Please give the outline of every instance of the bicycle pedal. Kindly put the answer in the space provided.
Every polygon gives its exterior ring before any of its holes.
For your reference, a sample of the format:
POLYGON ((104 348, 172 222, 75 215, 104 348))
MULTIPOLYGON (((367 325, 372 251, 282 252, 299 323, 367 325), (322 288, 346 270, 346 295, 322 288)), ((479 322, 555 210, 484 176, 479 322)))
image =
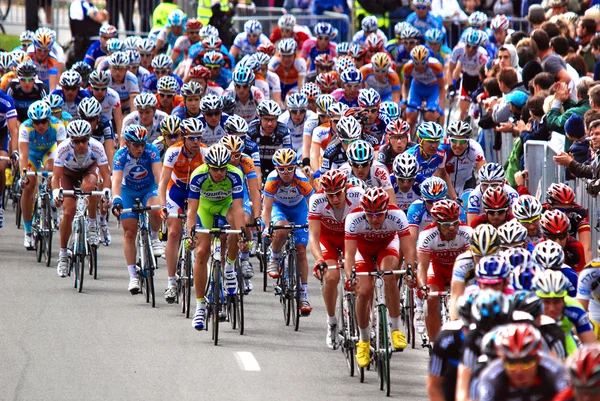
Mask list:
POLYGON ((274 295, 276 296, 280 296, 282 295, 282 291, 280 287, 278 286, 274 286, 274 295))

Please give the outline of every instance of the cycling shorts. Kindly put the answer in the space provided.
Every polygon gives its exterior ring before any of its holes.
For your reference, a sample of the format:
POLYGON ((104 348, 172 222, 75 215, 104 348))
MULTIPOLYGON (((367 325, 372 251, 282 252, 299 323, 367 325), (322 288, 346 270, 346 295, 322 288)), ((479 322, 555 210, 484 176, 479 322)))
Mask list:
POLYGON ((593 330, 594 334, 597 341, 600 342, 600 323, 598 323, 590 319, 591 324, 592 322, 593 330))
POLYGON ((187 198, 188 192, 182 189, 176 185, 172 185, 166 192, 166 206, 169 214, 174 213, 180 214, 184 212, 184 202, 187 198))
POLYGON ((470 100, 471 95, 478 87, 481 79, 477 76, 471 76, 465 73, 462 74, 460 95, 462 100, 470 100))
POLYGON ((9 127, 5 126, 2 128, 0 128, 0 151, 3 151, 8 152, 9 150, 9 137, 8 128, 9 127))
MULTIPOLYGON (((305 201, 301 201, 298 205, 287 207, 277 202, 274 202, 271 213, 271 219, 274 225, 282 221, 286 221, 290 223, 294 223, 297 225, 301 225, 308 224, 308 206, 305 201)), ((307 245, 308 241, 308 228, 303 229, 297 229, 294 234, 296 243, 298 245, 307 245)))
POLYGON ((446 284, 451 282, 452 278, 452 267, 440 267, 430 264, 427 273, 427 286, 436 286, 438 291, 444 291, 446 284))
MULTIPOLYGON (((123 208, 125 209, 133 207, 136 203, 136 198, 140 198, 142 205, 147 205, 148 200, 153 197, 158 197, 158 188, 156 184, 154 184, 145 189, 139 190, 132 190, 125 187, 122 187, 121 197, 123 201, 123 208)), ((130 219, 138 219, 138 213, 132 212, 122 213, 120 220, 130 219)))
POLYGON ((407 108, 407 112, 416 112, 420 108, 423 101, 426 101, 426 111, 436 111, 442 115, 444 110, 439 107, 439 94, 440 90, 439 85, 426 85, 413 80, 411 83, 408 97, 407 108))
POLYGON ((333 260, 337 262, 338 258, 338 250, 344 250, 344 237, 341 233, 339 236, 329 236, 321 235, 319 239, 320 245, 324 260, 333 260))
POLYGON ((399 246, 400 242, 397 234, 396 234, 386 242, 380 243, 363 242, 359 243, 355 259, 356 269, 357 272, 371 272, 376 270, 375 268, 374 259, 378 266, 381 266, 383 259, 389 256, 392 256, 398 259, 399 257, 399 246))
POLYGON ((57 152, 57 147, 55 143, 54 145, 45 150, 40 152, 36 151, 30 151, 28 157, 28 171, 40 171, 44 169, 48 161, 55 159, 57 152))
MULTIPOLYGON (((98 176, 98 170, 97 163, 95 162, 85 170, 81 171, 76 171, 70 170, 66 168, 63 169, 63 175, 61 179, 61 185, 63 189, 68 190, 73 190, 80 187, 82 182, 85 177, 89 175, 98 176)), ((74 195, 65 195, 65 197, 69 196, 74 198, 74 195)))
POLYGON ((198 209, 196 219, 197 228, 213 228, 215 215, 219 215, 218 222, 219 227, 228 223, 225 217, 232 204, 230 199, 218 202, 201 199, 198 205, 198 209))
POLYGON ((249 215, 252 216, 252 206, 250 198, 247 192, 247 190, 244 191, 244 195, 243 204, 244 212, 249 215))
POLYGON ((299 92, 298 89, 298 83, 288 84, 281 83, 281 87, 282 99, 284 99, 287 94, 290 93, 299 92))

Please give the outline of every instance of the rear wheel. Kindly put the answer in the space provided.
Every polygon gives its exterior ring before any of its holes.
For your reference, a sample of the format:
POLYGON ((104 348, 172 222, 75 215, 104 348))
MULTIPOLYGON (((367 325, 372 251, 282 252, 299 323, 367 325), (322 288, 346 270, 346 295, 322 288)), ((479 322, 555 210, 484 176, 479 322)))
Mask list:
POLYGON ((43 232, 44 248, 44 255, 45 259, 46 267, 50 267, 51 262, 52 242, 53 235, 52 220, 51 208, 50 203, 50 199, 46 198, 44 206, 44 228, 43 232))
POLYGON ((39 264, 41 262, 44 252, 44 241, 43 234, 37 230, 37 228, 32 231, 34 232, 33 233, 34 245, 36 253, 36 260, 39 264))
POLYGON ((213 287, 213 300, 212 323, 212 336, 215 346, 218 345, 219 323, 219 317, 221 306, 221 267, 219 261, 214 261, 213 272, 213 278, 214 282, 213 287))
POLYGON ((237 299, 238 297, 237 308, 237 322, 240 335, 244 335, 244 297, 245 283, 244 278, 242 272, 241 265, 238 258, 236 262, 236 268, 238 284, 237 299))
POLYGON ((184 291, 184 296, 183 303, 185 307, 185 313, 187 319, 190 315, 190 302, 191 298, 192 278, 192 271, 193 267, 191 259, 191 251, 186 250, 186 255, 184 265, 184 276, 185 278, 183 283, 184 291))
POLYGON ((147 244, 146 249, 146 273, 148 288, 148 295, 150 299, 152 308, 154 308, 156 303, 155 291, 154 282, 154 277, 155 261, 150 245, 149 241, 147 239, 146 244, 147 244))
POLYGON ((288 274, 290 279, 291 299, 290 297, 291 304, 292 314, 294 325, 294 330, 298 331, 299 327, 300 317, 300 301, 301 287, 300 272, 297 263, 297 255, 294 249, 291 253, 290 251, 289 259, 288 274))
POLYGON ((16 206, 16 225, 19 230, 21 228, 22 212, 20 200, 20 195, 17 199, 16 206))
POLYGON ((391 349, 390 340, 388 336, 387 311, 385 305, 379 305, 378 310, 378 324, 377 328, 378 334, 378 350, 376 351, 378 354, 378 374, 380 378, 380 389, 386 391, 386 395, 389 396, 391 388, 390 377, 390 363, 391 349))

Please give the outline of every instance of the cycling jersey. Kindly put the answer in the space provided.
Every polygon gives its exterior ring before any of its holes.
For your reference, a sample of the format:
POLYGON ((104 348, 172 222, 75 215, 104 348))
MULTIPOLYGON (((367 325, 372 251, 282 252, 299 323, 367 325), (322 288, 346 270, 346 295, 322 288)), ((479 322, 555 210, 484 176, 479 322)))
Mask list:
POLYGON ((107 165, 108 161, 103 145, 94 138, 89 138, 88 147, 84 154, 77 154, 75 151, 74 146, 69 137, 59 145, 57 149, 57 154, 54 161, 54 166, 61 167, 76 172, 81 172, 85 171, 92 165, 97 164, 98 166, 107 165))
POLYGON ((434 268, 445 269, 451 271, 455 261, 458 256, 469 249, 472 233, 472 228, 462 223, 455 238, 451 240, 447 240, 443 238, 436 224, 432 223, 421 232, 420 232, 417 243, 417 251, 421 253, 425 253, 430 255, 430 262, 434 268))
POLYGON ((174 109, 178 107, 183 106, 184 103, 183 98, 181 95, 175 95, 172 100, 172 103, 167 107, 166 108, 161 105, 161 95, 158 93, 156 93, 155 96, 157 100, 157 109, 164 112, 168 115, 171 115, 174 109))
POLYGON ((368 132, 374 136, 378 139, 379 143, 383 143, 385 139, 385 132, 387 126, 391 120, 387 115, 388 114, 380 113, 373 124, 365 124, 364 131, 368 132))
POLYGON ((157 40, 161 40, 162 42, 167 44, 167 55, 170 55, 175 44, 178 38, 182 37, 184 35, 182 34, 178 36, 172 32, 170 27, 163 26, 158 33, 157 40))
POLYGON ((138 66, 137 68, 137 72, 134 72, 134 73, 138 79, 138 84, 143 84, 149 78, 151 74, 147 69, 142 66, 138 66))
POLYGON ((100 103, 102 108, 101 115, 109 120, 113 120, 113 110, 117 109, 117 108, 121 109, 121 100, 118 92, 112 88, 108 87, 106 93, 104 97, 101 101, 97 99, 100 103))
POLYGON ((273 154, 279 149, 284 148, 291 148, 291 142, 289 130, 286 125, 279 122, 278 121, 277 126, 271 135, 267 136, 263 135, 262 129, 260 125, 260 120, 256 118, 249 126, 248 137, 258 145, 260 156, 260 167, 264 177, 274 170, 274 165, 272 159, 273 154))
POLYGON ((7 121, 11 119, 17 118, 17 112, 15 108, 15 103, 11 97, 2 91, 0 91, 0 129, 3 129, 7 127, 7 121))
POLYGON ((244 55, 256 53, 257 47, 263 44, 268 44, 270 42, 267 36, 261 33, 258 38, 257 42, 255 44, 251 44, 248 39, 248 34, 244 32, 237 34, 234 40, 232 46, 238 49, 239 53, 238 58, 242 59, 244 55))
MULTIPOLYGON (((173 51, 177 51, 179 54, 176 64, 179 64, 183 59, 187 58, 189 49, 193 45, 190 39, 187 34, 183 34, 177 38, 173 46, 173 51)), ((200 43, 199 41, 195 43, 200 43)))
POLYGON ((244 154, 245 154, 251 157, 254 163, 254 165, 260 168, 261 164, 260 153, 257 143, 252 140, 246 135, 245 135, 244 139, 245 143, 244 154))
MULTIPOLYGON (((288 184, 283 183, 280 178, 277 171, 272 171, 268 176, 264 188, 264 195, 269 198, 273 198, 275 202, 286 207, 291 207, 298 206, 301 202, 306 201, 307 203, 314 191, 308 180, 301 170, 296 169, 295 174, 290 183, 288 184)), ((302 223, 294 222, 300 224, 302 223)))
POLYGON ((75 99, 73 102, 67 102, 66 98, 62 89, 56 89, 51 93, 54 95, 59 95, 64 101, 63 109, 72 115, 78 115, 78 106, 82 99, 91 97, 90 93, 83 89, 79 89, 75 99))
POLYGON ((182 120, 188 118, 197 118, 201 117, 201 113, 199 109, 198 112, 196 115, 193 115, 189 114, 188 110, 184 105, 180 105, 173 109, 172 114, 172 115, 176 116, 182 120))
POLYGON ((328 47, 325 51, 318 50, 317 45, 317 40, 314 36, 313 38, 307 39, 303 44, 300 51, 300 56, 306 60, 310 59, 311 61, 310 71, 316 71, 316 65, 314 61, 318 55, 323 54, 327 54, 331 56, 332 59, 337 57, 336 47, 335 43, 330 42, 328 47))
POLYGON ((47 86, 41 81, 36 78, 32 91, 27 93, 22 88, 18 79, 13 79, 9 84, 6 93, 9 96, 14 100, 14 106, 16 110, 19 121, 23 122, 28 119, 27 112, 30 105, 36 101, 41 100, 48 94, 47 86))
MULTIPOLYGON (((203 65, 202 59, 206 51, 203 46, 201 42, 198 42, 192 45, 191 45, 188 51, 188 58, 191 59, 193 64, 198 65, 203 65)), ((224 57, 225 61, 224 67, 233 70, 235 69, 235 60, 229 51, 229 49, 223 44, 221 44, 221 48, 217 49, 224 57)))
POLYGON ((256 107, 257 109, 258 104, 264 100, 264 96, 261 90, 255 86, 251 86, 250 90, 250 94, 249 98, 246 103, 242 103, 242 102, 234 91, 224 91, 223 96, 228 95, 235 98, 236 102, 234 110, 234 114, 238 115, 245 119, 249 123, 250 123, 257 118, 256 107))
POLYGON ((54 53, 50 52, 46 60, 42 62, 37 59, 34 51, 28 53, 28 55, 38 68, 37 78, 43 82, 49 89, 50 85, 49 81, 51 76, 58 76, 59 66, 59 62, 56 57, 54 53))
POLYGON ((254 163, 251 157, 243 153, 238 167, 243 174, 244 182, 243 190, 244 196, 244 212, 251 216, 252 216, 252 208, 251 199, 249 194, 248 181, 253 179, 257 179, 257 175, 254 163))
MULTIPOLYGON (((481 190, 481 185, 478 185, 469 195, 467 211, 469 213, 478 214, 482 214, 483 210, 481 206, 481 199, 482 195, 481 190)), ((509 197, 511 205, 519 197, 518 192, 509 185, 505 183, 503 186, 504 191, 509 197)))
POLYGON ((306 118, 303 125, 303 135, 311 137, 311 142, 312 140, 313 132, 316 127, 320 125, 319 122, 319 115, 316 113, 311 111, 311 113, 309 116, 308 112, 311 110, 307 110, 307 117, 306 118))
MULTIPOLYGON (((353 36, 352 41, 354 43, 361 44, 359 45, 364 46, 367 38, 371 33, 367 33, 363 30, 361 29, 353 36)), ((380 29, 378 29, 375 33, 381 40, 384 44, 388 41, 387 37, 384 32, 380 29)))
POLYGON ((411 60, 406 63, 404 67, 404 76, 413 82, 428 86, 437 85, 440 78, 443 78, 443 66, 437 59, 430 57, 426 62, 424 71, 418 71, 413 61, 411 60))
POLYGON ((269 70, 277 74, 280 80, 280 84, 282 95, 284 98, 289 91, 299 91, 298 84, 299 80, 305 78, 307 72, 306 67, 306 60, 298 56, 297 55, 291 68, 286 70, 281 63, 281 56, 277 55, 270 59, 269 66, 268 65, 269 70))
POLYGON ((90 46, 86 52, 84 61, 94 69, 96 60, 100 57, 106 56, 106 54, 102 48, 101 41, 96 39, 90 46))
POLYGON ((360 68, 360 72, 362 73, 364 86, 368 88, 373 88, 379 93, 382 102, 385 101, 392 101, 392 91, 400 91, 400 79, 397 73, 390 67, 383 82, 376 79, 375 73, 371 63, 369 63, 360 68))
MULTIPOLYGON (((123 111, 127 111, 131 109, 130 104, 130 95, 140 93, 140 88, 136 75, 129 71, 126 71, 126 75, 123 83, 118 83, 113 81, 111 76, 109 87, 116 91, 118 94, 120 99, 121 105, 123 111)), ((110 76, 110 70, 109 73, 110 76)))
POLYGON ((419 231, 422 231, 434 221, 426 207, 426 202, 422 199, 417 199, 409 206, 407 214, 407 218, 410 226, 419 227, 419 231))
POLYGON ((566 340, 566 350, 568 355, 571 355, 577 348, 577 344, 574 340, 572 330, 574 329, 579 334, 594 330, 590 322, 588 314, 577 300, 568 296, 564 297, 565 306, 563 310, 563 317, 558 323, 565 334, 566 340))
POLYGON ((473 259, 473 252, 469 249, 458 256, 453 264, 452 277, 451 281, 455 281, 464 283, 466 287, 472 285, 476 282, 475 267, 475 263, 473 259))
MULTIPOLYGON (((334 137, 334 133, 333 133, 331 128, 330 123, 326 123, 315 127, 312 131, 311 138, 311 142, 319 145, 324 152, 331 142, 334 137)), ((305 124, 305 136, 307 133, 307 128, 305 124)))
POLYGON ((277 74, 271 71, 267 70, 266 77, 264 78, 266 81, 268 85, 269 95, 265 94, 265 99, 270 99, 270 97, 272 93, 281 93, 281 85, 279 77, 277 74))
POLYGON ((431 156, 429 159, 425 160, 422 155, 421 150, 421 146, 415 146, 406 150, 406 153, 412 155, 417 159, 418 166, 418 172, 427 178, 433 176, 437 169, 445 168, 445 164, 448 157, 445 147, 441 143, 436 154, 431 156))
POLYGON ((223 137, 228 134, 227 133, 224 128, 225 123, 229 117, 229 115, 223 112, 219 123, 215 127, 211 127, 208 125, 204 116, 200 116, 198 119, 202 122, 205 128, 202 135, 202 142, 209 146, 219 141, 223 137))
POLYGON ((314 117, 317 117, 315 113, 310 110, 306 110, 305 115, 303 121, 299 125, 295 125, 291 117, 290 111, 286 110, 285 112, 278 117, 278 121, 282 123, 288 127, 290 134, 292 148, 298 155, 299 160, 302 156, 309 157, 309 155, 302 155, 303 139, 304 132, 307 121, 314 121, 314 117))
MULTIPOLYGON (((143 91, 146 92, 157 93, 157 84, 158 80, 155 73, 150 74, 152 75, 147 76, 143 83, 143 91)), ((183 85, 183 81, 179 76, 173 73, 168 74, 172 77, 178 82, 177 94, 179 95, 180 89, 183 85)))
POLYGON ((185 210, 184 203, 188 196, 190 178, 192 173, 198 167, 204 163, 202 149, 192 158, 188 157, 186 153, 184 143, 178 142, 167 149, 165 154, 163 166, 171 169, 171 175, 166 190, 166 205, 169 213, 181 213, 185 210))
MULTIPOLYGON (((319 175, 324 173, 327 171, 338 168, 348 160, 339 138, 336 138, 330 142, 323 155, 322 162, 319 175)), ((361 140, 362 139, 369 143, 377 152, 379 148, 379 141, 375 136, 363 132, 361 140)))
POLYGON ((443 30, 442 18, 438 16, 434 16, 431 11, 429 11, 424 19, 419 18, 416 12, 412 12, 406 19, 406 21, 420 32, 421 36, 425 36, 426 31, 433 28, 443 30))
MULTIPOLYGON (((368 176, 364 181, 367 187, 380 187, 385 190, 393 189, 390 179, 389 173, 386 167, 382 164, 376 161, 372 161, 368 176)), ((339 167, 339 170, 343 171, 348 178, 355 177, 352 168, 348 162, 339 167)))
POLYGON ((465 338, 462 321, 452 321, 445 323, 432 345, 431 358, 429 366, 429 374, 442 379, 442 390, 446 401, 453 401, 455 398, 455 393, 457 378, 458 366, 461 360, 462 354, 462 348, 465 338))
MULTIPOLYGON (((404 66, 407 62, 411 60, 410 52, 406 50, 403 43, 396 48, 395 54, 393 51, 392 53, 393 59, 397 66, 404 66)), ((429 52, 429 58, 435 57, 435 53, 426 44, 425 46, 429 52)), ((400 71, 398 67, 396 71, 400 71)))
POLYGON ((600 322, 600 268, 594 267, 586 267, 579 275, 577 289, 577 293, 576 298, 590 301, 588 307, 590 319, 596 322, 600 322))
POLYGON ((454 155, 450 147, 449 139, 445 141, 447 152, 449 156, 446 162, 445 168, 452 182, 454 189, 459 197, 462 194, 465 188, 465 184, 472 179, 475 171, 475 166, 480 162, 485 160, 485 155, 481 146, 478 142, 472 139, 468 139, 468 145, 464 153, 460 156, 454 155))
MULTIPOLYGON (((159 110, 156 110, 151 124, 147 126, 144 126, 148 132, 148 137, 147 142, 152 143, 160 134, 160 125, 163 119, 167 117, 167 114, 159 110)), ((126 116, 123 120, 123 130, 128 126, 133 124, 142 125, 137 111, 134 111, 126 116)))
POLYGON ((405 213, 394 205, 389 205, 385 220, 382 226, 377 229, 371 227, 366 218, 366 213, 360 208, 355 209, 347 216, 345 224, 345 240, 357 240, 360 248, 362 244, 366 245, 385 242, 394 237, 397 233, 402 237, 409 236, 408 225, 405 213))
POLYGON ((335 100, 346 105, 350 108, 357 107, 359 107, 358 99, 358 95, 353 99, 348 99, 345 94, 345 90, 342 88, 338 88, 331 93, 335 100))
MULTIPOLYGON (((393 163, 395 159, 398 155, 393 149, 391 145, 389 143, 382 145, 377 154, 377 160, 386 166, 392 175, 393 169, 393 163)), ((415 146, 415 143, 409 141, 407 144, 406 149, 415 146)))
POLYGON ((95 128, 92 133, 92 138, 100 142, 103 146, 106 140, 114 140, 115 138, 113 129, 110 121, 101 115, 99 119, 95 128))
POLYGON ((484 48, 478 46, 477 52, 472 56, 468 56, 466 53, 466 48, 464 45, 455 47, 452 53, 451 57, 451 61, 456 64, 460 62, 462 71, 463 73, 472 77, 479 77, 479 70, 481 66, 486 64, 489 58, 487 53, 484 48))
POLYGON ((390 174, 390 179, 395 192, 396 200, 398 205, 403 211, 408 212, 409 207, 417 200, 421 198, 421 194, 419 186, 426 179, 421 175, 417 175, 416 179, 410 189, 406 192, 402 192, 398 184, 397 179, 393 174, 390 174))
POLYGON ((123 171, 122 188, 126 188, 135 191, 141 191, 156 186, 156 182, 161 177, 155 177, 151 166, 155 163, 160 163, 159 153, 155 146, 147 142, 143 152, 139 159, 133 158, 127 147, 123 147, 118 150, 114 157, 114 171, 123 171))

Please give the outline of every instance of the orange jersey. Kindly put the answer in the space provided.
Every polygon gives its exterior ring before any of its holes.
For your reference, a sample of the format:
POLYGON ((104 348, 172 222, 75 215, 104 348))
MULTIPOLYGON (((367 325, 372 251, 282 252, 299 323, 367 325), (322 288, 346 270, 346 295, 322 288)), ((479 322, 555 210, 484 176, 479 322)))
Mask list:
MULTIPOLYGON (((204 163, 202 148, 193 159, 189 159, 185 152, 183 142, 178 142, 167 149, 164 159, 164 167, 171 168, 172 170, 170 179, 167 188, 169 190, 175 185, 184 190, 187 191, 191 174, 195 169, 204 163)), ((200 148, 207 146, 202 144, 200 148)))
POLYGON ((0 82, 0 87, 5 93, 8 87, 8 86, 12 79, 17 78, 17 76, 15 72, 14 71, 10 71, 2 76, 2 78, 0 82))
POLYGON ((290 69, 286 70, 281 63, 280 55, 275 55, 269 63, 269 70, 276 73, 279 77, 282 84, 289 85, 297 84, 300 76, 304 77, 307 73, 306 64, 306 60, 297 55, 292 66, 290 69))
POLYGON ((173 101, 171 107, 167 108, 162 107, 160 99, 160 94, 156 93, 155 96, 157 100, 157 109, 162 111, 170 115, 172 114, 173 109, 180 106, 184 107, 183 97, 180 95, 175 95, 173 99, 173 101))

